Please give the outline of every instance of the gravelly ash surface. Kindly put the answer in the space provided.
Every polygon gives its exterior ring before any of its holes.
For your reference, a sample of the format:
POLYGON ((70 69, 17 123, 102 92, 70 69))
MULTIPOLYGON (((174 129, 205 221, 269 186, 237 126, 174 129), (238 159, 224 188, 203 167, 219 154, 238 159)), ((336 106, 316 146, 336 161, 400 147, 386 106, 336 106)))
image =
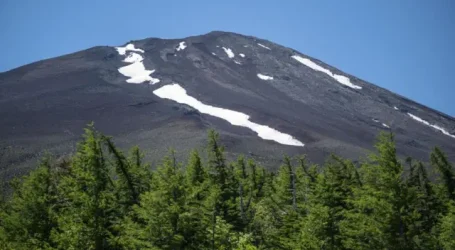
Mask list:
POLYGON ((93 120, 97 128, 105 134, 114 136, 117 144, 125 149, 137 144, 144 150, 147 160, 157 159, 166 153, 166 148, 174 147, 181 157, 194 147, 202 148, 205 142, 207 128, 214 128, 219 131, 229 157, 239 152, 254 158, 267 167, 277 167, 283 154, 292 155, 307 154, 312 161, 321 162, 331 151, 346 157, 364 157, 371 149, 376 136, 380 130, 392 130, 395 134, 400 155, 426 160, 432 147, 439 146, 448 154, 451 161, 455 160, 455 119, 449 116, 350 75, 307 55, 263 39, 224 32, 212 32, 204 35, 172 40, 152 38, 127 42, 140 49, 145 70, 154 70, 151 77, 161 80, 156 83, 127 83, 128 78, 120 73, 118 69, 127 65, 124 55, 120 55, 115 47, 100 46, 71 54, 26 65, 0 74, 0 165, 5 178, 25 173, 36 165, 44 150, 61 156, 73 152, 86 124, 93 120), (248 114, 251 122, 267 126, 287 134, 304 143, 304 147, 282 145, 276 142, 262 139, 253 131, 245 127, 234 126, 222 119, 202 113, 189 106, 158 97, 153 91, 176 82, 192 97, 205 104, 248 114), (324 69, 318 71, 298 61, 293 56, 305 58, 324 69), (343 85, 337 79, 344 76, 358 89, 343 85))

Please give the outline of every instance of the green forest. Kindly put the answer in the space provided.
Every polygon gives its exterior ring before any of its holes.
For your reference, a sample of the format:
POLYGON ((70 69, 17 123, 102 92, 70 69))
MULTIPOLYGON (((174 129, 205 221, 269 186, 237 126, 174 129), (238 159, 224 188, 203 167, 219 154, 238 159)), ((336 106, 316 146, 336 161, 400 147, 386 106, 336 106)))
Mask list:
POLYGON ((115 146, 111 137, 104 136, 89 124, 72 157, 56 160, 51 155, 45 156, 31 173, 8 183, 12 189, 0 198, 0 249, 215 249, 369 249, 455 249, 455 170, 442 151, 436 148, 428 155, 428 164, 410 158, 400 159, 397 155, 393 134, 383 132, 378 136, 373 153, 358 163, 332 154, 322 165, 311 164, 304 156, 290 158, 284 155, 280 168, 274 172, 266 170, 253 160, 240 155, 235 161, 227 161, 216 131, 209 130, 205 152, 193 151, 185 162, 177 161, 172 149, 156 167, 146 163, 139 148, 135 147, 126 153, 115 146))

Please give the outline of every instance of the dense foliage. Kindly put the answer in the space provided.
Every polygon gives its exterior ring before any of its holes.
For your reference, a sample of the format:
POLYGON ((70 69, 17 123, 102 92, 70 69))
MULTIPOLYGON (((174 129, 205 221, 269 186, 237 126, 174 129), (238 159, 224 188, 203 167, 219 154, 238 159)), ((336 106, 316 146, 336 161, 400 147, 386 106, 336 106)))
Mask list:
POLYGON ((280 249, 455 249, 455 171, 442 151, 436 148, 430 155, 430 167, 409 158, 402 162, 397 157, 393 135, 384 133, 379 136, 376 146, 377 151, 357 166, 351 161, 333 155, 321 166, 311 165, 302 157, 293 159, 285 157, 282 165, 276 173, 267 171, 252 160, 241 156, 234 162, 227 162, 215 131, 209 131, 207 149, 202 158, 197 151, 192 152, 186 164, 177 161, 172 150, 155 169, 144 163, 142 154, 136 146, 127 156, 113 145, 111 138, 102 135, 89 126, 73 157, 65 161, 54 161, 48 156, 43 159, 38 168, 26 176, 12 182, 13 194, 0 202, 0 249, 280 249), (430 173, 427 169, 436 170, 430 173))

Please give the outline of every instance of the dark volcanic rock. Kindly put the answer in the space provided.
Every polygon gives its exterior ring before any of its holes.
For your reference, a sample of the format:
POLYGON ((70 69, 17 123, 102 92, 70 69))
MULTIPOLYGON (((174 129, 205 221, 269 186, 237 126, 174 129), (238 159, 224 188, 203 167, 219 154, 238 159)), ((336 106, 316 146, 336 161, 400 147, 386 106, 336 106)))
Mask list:
POLYGON ((454 134, 455 119, 386 90, 347 74, 318 60, 265 40, 227 32, 212 32, 205 35, 175 40, 166 40, 153 38, 130 42, 143 51, 145 69, 156 69, 152 76, 161 80, 156 84, 129 84, 118 69, 126 64, 114 47, 95 47, 84 51, 34 63, 0 74, 0 163, 9 177, 27 172, 45 150, 61 155, 73 152, 85 125, 91 121, 104 133, 115 137, 115 141, 124 149, 137 144, 144 150, 148 160, 154 160, 164 155, 168 147, 173 147, 182 155, 187 154, 190 148, 204 146, 207 128, 213 127, 219 131, 229 157, 237 153, 249 154, 266 166, 276 167, 283 154, 293 155, 306 154, 314 161, 319 162, 331 152, 348 157, 358 157, 373 149, 372 145, 378 132, 387 128, 381 124, 387 124, 396 135, 399 155, 425 160, 432 147, 439 146, 455 161, 455 139, 409 117, 409 112, 454 134), (174 82, 185 88, 188 94, 209 105, 230 109, 248 114, 253 122, 266 125, 288 134, 305 143, 304 147, 287 146, 259 138, 256 133, 246 128, 233 126, 224 120, 200 113, 192 107, 157 97, 152 91, 174 82), (348 88, 326 74, 312 69, 293 59, 293 54, 305 57, 336 74, 345 76, 363 89, 348 88), (258 73, 273 76, 273 80, 267 81, 257 78, 258 73), (229 58, 222 47, 231 49, 235 54, 235 58, 229 58), (185 41, 187 49, 176 51, 180 41, 185 41), (270 48, 260 47, 258 42, 270 48))

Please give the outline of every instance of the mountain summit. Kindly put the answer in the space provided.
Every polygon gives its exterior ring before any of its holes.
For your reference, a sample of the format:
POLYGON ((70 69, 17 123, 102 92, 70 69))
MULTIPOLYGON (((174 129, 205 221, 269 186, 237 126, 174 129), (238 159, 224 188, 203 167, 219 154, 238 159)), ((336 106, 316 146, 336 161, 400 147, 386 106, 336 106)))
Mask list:
POLYGON ((154 38, 132 41, 116 47, 102 46, 26 65, 0 74, 0 147, 2 151, 2 165, 8 167, 6 173, 10 176, 27 172, 45 150, 61 155, 73 152, 74 143, 87 123, 94 121, 98 130, 115 137, 117 143, 125 148, 136 144, 146 150, 146 157, 152 160, 163 154, 166 148, 173 147, 178 153, 185 154, 191 148, 204 145, 207 128, 216 128, 228 153, 242 153, 251 155, 264 165, 270 166, 284 155, 306 154, 312 161, 321 162, 329 152, 352 158, 365 155, 372 149, 373 142, 379 131, 393 131, 401 155, 425 160, 432 147, 439 146, 446 152, 451 160, 455 160, 455 119, 449 116, 350 75, 305 54, 256 37, 218 31, 203 35, 179 39, 162 39, 154 38))

